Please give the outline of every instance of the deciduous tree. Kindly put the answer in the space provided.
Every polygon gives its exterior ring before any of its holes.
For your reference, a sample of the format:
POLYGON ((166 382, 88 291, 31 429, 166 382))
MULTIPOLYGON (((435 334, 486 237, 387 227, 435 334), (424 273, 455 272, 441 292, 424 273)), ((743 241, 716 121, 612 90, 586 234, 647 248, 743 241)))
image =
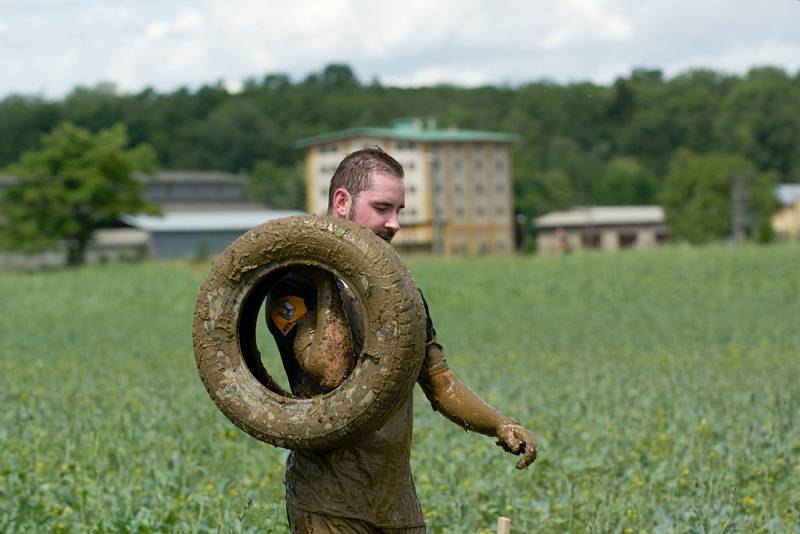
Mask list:
POLYGON ((42 138, 42 148, 24 153, 18 163, 8 169, 19 181, 6 190, 0 199, 0 214, 6 220, 0 234, 0 242, 7 248, 30 252, 42 251, 62 241, 66 247, 68 265, 83 263, 85 251, 95 230, 113 223, 122 213, 155 212, 156 208, 143 201, 140 194, 140 184, 132 175, 135 170, 154 171, 154 153, 147 145, 140 145, 132 149, 127 148, 128 139, 125 127, 118 125, 93 134, 70 123, 64 123, 42 138))
POLYGON ((744 175, 746 184, 747 212, 750 235, 764 240, 770 236, 765 226, 777 205, 773 195, 777 181, 774 173, 757 173, 753 164, 745 158, 737 155, 720 153, 697 155, 685 149, 680 149, 672 159, 662 192, 662 199, 668 225, 673 236, 694 243, 706 243, 732 235, 732 209, 733 183, 735 175, 744 175))

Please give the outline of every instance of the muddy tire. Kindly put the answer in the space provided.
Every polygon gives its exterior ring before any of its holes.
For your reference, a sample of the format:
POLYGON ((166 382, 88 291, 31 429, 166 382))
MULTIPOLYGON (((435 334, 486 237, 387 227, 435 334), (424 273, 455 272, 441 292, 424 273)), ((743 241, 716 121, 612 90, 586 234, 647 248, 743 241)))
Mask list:
POLYGON ((196 303, 193 326, 193 345, 198 370, 208 393, 221 411, 237 426, 257 439, 282 447, 324 450, 341 446, 380 427, 392 412, 412 391, 424 356, 425 314, 421 296, 410 273, 392 248, 371 232, 351 222, 328 217, 298 216, 269 222, 255 228, 234 241, 215 261, 202 287, 196 303), (259 317, 263 302, 276 280, 293 267, 310 266, 329 271, 345 281, 352 290, 364 318, 364 341, 354 369, 337 388, 326 394, 310 398, 293 397, 279 386, 262 365, 255 338, 256 327, 265 328, 259 317))

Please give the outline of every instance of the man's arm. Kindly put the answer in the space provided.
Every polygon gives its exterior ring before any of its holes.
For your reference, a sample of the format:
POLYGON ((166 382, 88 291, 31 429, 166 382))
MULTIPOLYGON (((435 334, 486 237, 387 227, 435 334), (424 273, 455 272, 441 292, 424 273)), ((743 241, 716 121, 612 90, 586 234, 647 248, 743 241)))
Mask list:
POLYGON ((434 363, 430 373, 421 373, 419 382, 432 406, 450 420, 467 430, 497 438, 497 444, 508 452, 522 456, 515 466, 519 469, 526 468, 535 461, 537 454, 536 444, 532 434, 512 418, 505 416, 485 402, 468 387, 447 367, 441 347, 434 339, 428 342, 426 352, 426 361, 434 363))
POLYGON ((316 273, 311 276, 317 288, 317 300, 316 313, 310 314, 298 323, 294 344, 295 357, 301 368, 318 382, 321 389, 325 392, 335 389, 348 374, 353 364, 353 344, 335 282, 329 273, 316 273))
POLYGON ((270 295, 267 317, 268 327, 278 345, 293 392, 303 396, 315 395, 333 390, 353 367, 353 344, 346 318, 342 310, 341 301, 333 276, 321 270, 309 268, 299 268, 282 279, 276 295, 270 295))

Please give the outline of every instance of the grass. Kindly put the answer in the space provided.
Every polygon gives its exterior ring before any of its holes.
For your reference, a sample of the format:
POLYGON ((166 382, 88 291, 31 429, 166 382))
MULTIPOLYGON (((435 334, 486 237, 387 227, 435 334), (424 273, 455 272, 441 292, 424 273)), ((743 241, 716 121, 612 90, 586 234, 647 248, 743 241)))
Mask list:
MULTIPOLYGON (((433 411, 417 391, 413 464, 419 494, 431 532, 492 532, 498 514, 513 518, 513 532, 788 532, 800 527, 800 247, 776 246, 763 248, 660 249, 652 252, 540 257, 461 259, 410 258, 411 267, 427 298, 451 367, 487 400, 530 427, 541 444, 540 460, 527 473, 513 470, 514 461, 487 438, 465 433, 433 411)), ((0 273, 0 467, 0 532, 99 532, 286 532, 282 480, 286 452, 256 441, 235 428, 215 409, 196 374, 191 347, 191 311, 208 265, 167 263, 99 266, 39 274, 0 273)))

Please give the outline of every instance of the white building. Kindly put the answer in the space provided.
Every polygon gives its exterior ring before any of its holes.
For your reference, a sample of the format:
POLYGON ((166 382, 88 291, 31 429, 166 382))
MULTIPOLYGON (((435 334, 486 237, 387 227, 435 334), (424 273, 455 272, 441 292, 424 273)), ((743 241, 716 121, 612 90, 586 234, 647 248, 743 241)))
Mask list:
POLYGON ((605 206, 601 207, 578 207, 567 211, 551 212, 536 219, 537 250, 543 254, 595 248, 606 250, 615 250, 625 248, 648 248, 658 245, 666 239, 667 235, 663 209, 659 206, 605 206))
POLYGON ((299 140, 296 145, 306 149, 306 168, 307 212, 320 215, 327 211, 329 182, 340 161, 349 153, 369 145, 378 145, 398 160, 405 169, 406 205, 400 217, 402 229, 393 242, 398 248, 445 254, 509 253, 513 251, 513 189, 511 149, 520 136, 507 133, 452 129, 437 129, 433 123, 415 119, 398 119, 388 128, 353 128, 299 140))

